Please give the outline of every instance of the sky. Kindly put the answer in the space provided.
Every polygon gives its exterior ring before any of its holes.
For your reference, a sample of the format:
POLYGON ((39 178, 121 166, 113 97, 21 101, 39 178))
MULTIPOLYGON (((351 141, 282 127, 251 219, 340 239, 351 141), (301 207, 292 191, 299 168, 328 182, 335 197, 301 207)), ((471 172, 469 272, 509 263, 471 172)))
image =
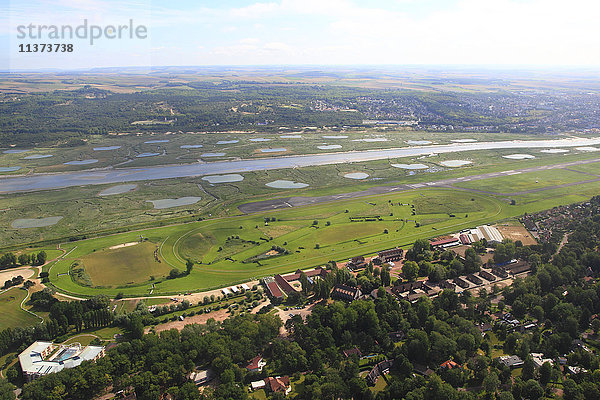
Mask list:
POLYGON ((160 66, 252 65, 446 65, 554 67, 559 66, 600 66, 600 25, 596 22, 600 11, 600 2, 593 0, 427 0, 223 0, 219 1, 197 0, 0 0, 4 12, 0 12, 0 70, 57 69, 86 69, 99 67, 160 66), (38 26, 81 26, 85 21, 101 28, 122 25, 144 26, 148 32, 145 38, 99 38, 92 46, 88 39, 68 38, 19 38, 17 27, 33 25, 35 31, 38 26), (19 46, 38 43, 73 44, 73 52, 22 53, 19 46))

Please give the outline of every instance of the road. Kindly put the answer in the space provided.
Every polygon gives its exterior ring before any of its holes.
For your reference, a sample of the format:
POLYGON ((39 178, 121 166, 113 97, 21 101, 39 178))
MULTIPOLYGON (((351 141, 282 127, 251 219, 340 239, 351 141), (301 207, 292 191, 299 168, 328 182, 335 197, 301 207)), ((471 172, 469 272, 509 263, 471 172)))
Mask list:
POLYGON ((464 188, 453 186, 458 183, 507 176, 515 174, 560 169, 567 169, 573 166, 600 162, 600 158, 592 159, 525 168, 498 172, 494 172, 428 182, 373 187, 366 190, 339 194, 311 197, 291 197, 260 201, 242 204, 238 207, 240 211, 246 214, 323 203, 389 193, 394 193, 429 187, 448 187, 466 191, 498 195, 519 195, 588 183, 600 181, 600 176, 587 173, 585 174, 597 177, 596 178, 583 181, 539 188, 535 188, 523 191, 508 193, 500 193, 464 188))

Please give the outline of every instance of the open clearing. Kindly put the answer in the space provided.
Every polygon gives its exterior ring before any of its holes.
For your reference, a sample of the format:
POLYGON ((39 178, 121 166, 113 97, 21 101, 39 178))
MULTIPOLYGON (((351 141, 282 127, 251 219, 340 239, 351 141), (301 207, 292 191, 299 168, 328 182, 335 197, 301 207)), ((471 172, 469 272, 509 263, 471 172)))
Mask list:
POLYGON ((244 281, 275 273, 280 273, 322 264, 332 259, 342 260, 358 254, 369 254, 385 248, 413 243, 416 238, 434 236, 497 219, 503 214, 504 205, 493 197, 446 189, 422 190, 277 211, 267 213, 217 219, 123 234, 77 242, 77 247, 69 256, 55 264, 51 270, 51 281, 57 287, 68 292, 88 295, 103 293, 112 294, 122 291, 126 294, 148 294, 151 288, 150 274, 156 278, 153 294, 197 291, 244 281), (81 261, 95 286, 112 286, 112 288, 95 288, 78 285, 67 276, 58 274, 66 272, 75 259, 81 261), (140 234, 156 243, 162 242, 160 249, 161 263, 155 262, 153 256, 155 245, 148 243, 109 251, 111 246, 134 241, 140 234), (158 279, 174 267, 184 271, 187 257, 197 262, 191 274, 182 278, 167 280, 158 279), (290 254, 260 259, 260 265, 250 260, 267 252, 275 245, 287 248, 290 254), (411 208, 402 204, 414 204, 418 215, 411 215, 411 208), (264 216, 277 219, 265 225, 264 216), (415 224, 415 220, 423 223, 420 227, 415 224))
POLYGON ((524 246, 537 244, 537 242, 533 236, 521 225, 499 224, 495 226, 500 232, 504 238, 510 239, 514 241, 520 240, 524 246))
POLYGON ((134 246, 129 246, 117 248, 112 250, 108 249, 97 251, 80 258, 85 270, 89 276, 94 286, 115 286, 139 283, 149 281, 152 275, 157 279, 161 278, 167 274, 171 268, 165 263, 156 261, 154 257, 155 244, 149 242, 145 242, 134 246))
POLYGON ((64 217, 60 216, 56 216, 52 217, 41 218, 25 219, 17 219, 12 222, 11 225, 12 228, 20 229, 37 228, 45 227, 54 225, 60 221, 64 217))
POLYGON ((25 299, 28 292, 17 287, 13 287, 0 295, 0 327, 5 328, 9 328, 21 327, 38 323, 40 319, 22 310, 20 307, 21 302, 25 299))
POLYGON ((554 171, 548 170, 538 171, 539 172, 521 173, 495 178, 458 183, 453 186, 495 193, 504 193, 519 192, 539 188, 547 187, 582 181, 589 180, 591 176, 568 170, 554 171))
POLYGON ((33 275, 34 275, 34 270, 29 267, 22 267, 20 268, 13 268, 5 270, 0 271, 0 285, 4 284, 4 282, 13 278, 20 275, 25 279, 27 279, 33 275))

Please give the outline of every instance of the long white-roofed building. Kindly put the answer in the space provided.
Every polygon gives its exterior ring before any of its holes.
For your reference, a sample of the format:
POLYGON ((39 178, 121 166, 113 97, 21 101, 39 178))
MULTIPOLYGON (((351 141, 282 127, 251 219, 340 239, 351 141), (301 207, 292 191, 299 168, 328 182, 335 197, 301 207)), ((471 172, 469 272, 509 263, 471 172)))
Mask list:
POLYGON ((67 345, 56 345, 50 342, 36 341, 19 355, 19 361, 27 382, 48 374, 58 372, 64 369, 72 368, 78 366, 84 361, 94 361, 104 356, 105 352, 103 346, 90 346, 82 347, 79 343, 75 343, 67 345))

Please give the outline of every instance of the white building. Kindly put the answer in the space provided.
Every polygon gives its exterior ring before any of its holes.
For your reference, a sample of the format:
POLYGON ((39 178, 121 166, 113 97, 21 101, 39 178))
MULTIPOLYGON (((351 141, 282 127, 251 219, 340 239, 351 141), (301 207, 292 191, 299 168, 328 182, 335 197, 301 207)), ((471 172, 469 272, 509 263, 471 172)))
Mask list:
POLYGON ((96 360, 104 356, 104 347, 100 346, 89 346, 83 347, 78 343, 66 345, 56 345, 50 342, 45 342, 40 341, 35 342, 19 355, 19 361, 25 377, 29 381, 48 374, 58 372, 64 369, 72 368, 80 365, 83 361, 96 360))

